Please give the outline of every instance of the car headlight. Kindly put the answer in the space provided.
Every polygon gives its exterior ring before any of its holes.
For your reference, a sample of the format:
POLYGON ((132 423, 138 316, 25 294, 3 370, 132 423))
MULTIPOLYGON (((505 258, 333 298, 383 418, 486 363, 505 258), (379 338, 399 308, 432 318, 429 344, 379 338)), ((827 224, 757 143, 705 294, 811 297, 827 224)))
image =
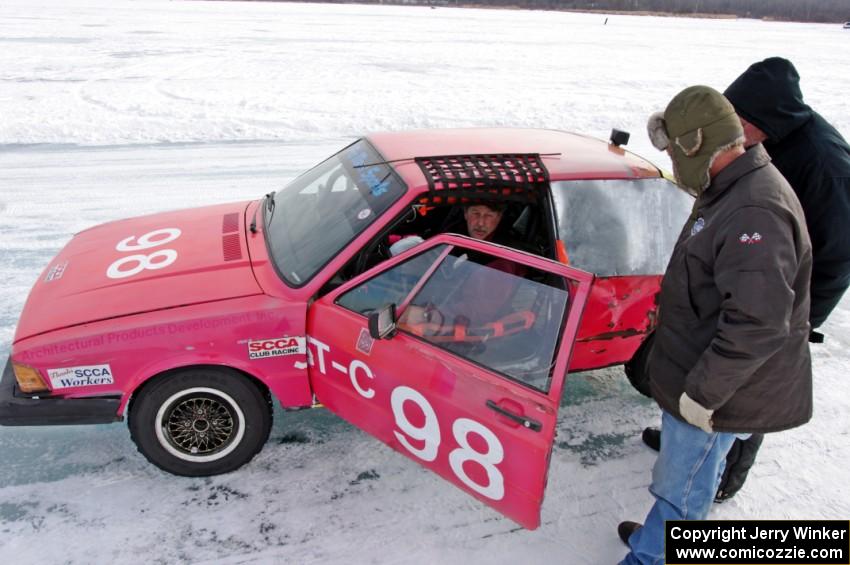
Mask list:
POLYGON ((20 390, 25 393, 32 393, 41 392, 49 390, 46 384, 38 370, 29 366, 13 362, 12 364, 14 373, 20 390))

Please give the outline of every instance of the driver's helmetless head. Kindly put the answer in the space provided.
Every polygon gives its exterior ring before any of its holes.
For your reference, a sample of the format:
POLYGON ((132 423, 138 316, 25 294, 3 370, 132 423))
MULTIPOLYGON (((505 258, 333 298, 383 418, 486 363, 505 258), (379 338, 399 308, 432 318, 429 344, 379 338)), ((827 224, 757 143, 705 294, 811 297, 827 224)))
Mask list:
POLYGON ((497 205, 481 204, 464 207, 464 217, 466 221, 468 234, 475 239, 484 240, 490 239, 497 228, 502 217, 503 212, 501 207, 497 205))

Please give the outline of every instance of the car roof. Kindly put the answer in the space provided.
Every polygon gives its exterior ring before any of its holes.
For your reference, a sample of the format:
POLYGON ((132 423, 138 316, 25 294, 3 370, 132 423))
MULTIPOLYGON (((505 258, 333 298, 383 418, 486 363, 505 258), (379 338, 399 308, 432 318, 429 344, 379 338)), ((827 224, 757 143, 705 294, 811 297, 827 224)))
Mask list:
POLYGON ((427 190, 427 182, 425 176, 413 158, 457 155, 540 154, 548 171, 550 180, 651 178, 661 176, 659 169, 647 160, 605 141, 587 136, 554 130, 511 128, 465 128, 461 129, 434 129, 375 133, 365 136, 387 161, 391 162, 410 190, 427 190))

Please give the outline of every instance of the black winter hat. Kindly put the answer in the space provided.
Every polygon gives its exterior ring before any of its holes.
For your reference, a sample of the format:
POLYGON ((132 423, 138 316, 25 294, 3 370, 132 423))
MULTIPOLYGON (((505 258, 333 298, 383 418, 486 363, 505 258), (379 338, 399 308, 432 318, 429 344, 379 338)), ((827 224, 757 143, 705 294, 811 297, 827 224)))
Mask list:
POLYGON ((804 102, 799 83, 801 78, 795 67, 789 60, 779 57, 772 57, 753 64, 728 86, 724 93, 739 115, 764 132, 772 142, 779 141, 810 118, 811 110, 804 102))

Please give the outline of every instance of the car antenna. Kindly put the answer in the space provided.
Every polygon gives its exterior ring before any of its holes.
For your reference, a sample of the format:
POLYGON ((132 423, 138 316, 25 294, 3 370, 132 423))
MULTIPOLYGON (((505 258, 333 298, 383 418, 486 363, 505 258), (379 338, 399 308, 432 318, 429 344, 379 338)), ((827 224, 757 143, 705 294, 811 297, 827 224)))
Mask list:
MULTIPOLYGON (((353 168, 360 168, 386 164, 390 164, 403 161, 412 161, 418 159, 432 159, 440 157, 447 157, 445 154, 440 156, 412 157, 393 159, 395 160, 389 160, 363 164, 359 165, 354 165, 353 168)), ((553 153, 541 153, 539 157, 548 157, 561 156, 562 152, 557 152, 553 153)))

